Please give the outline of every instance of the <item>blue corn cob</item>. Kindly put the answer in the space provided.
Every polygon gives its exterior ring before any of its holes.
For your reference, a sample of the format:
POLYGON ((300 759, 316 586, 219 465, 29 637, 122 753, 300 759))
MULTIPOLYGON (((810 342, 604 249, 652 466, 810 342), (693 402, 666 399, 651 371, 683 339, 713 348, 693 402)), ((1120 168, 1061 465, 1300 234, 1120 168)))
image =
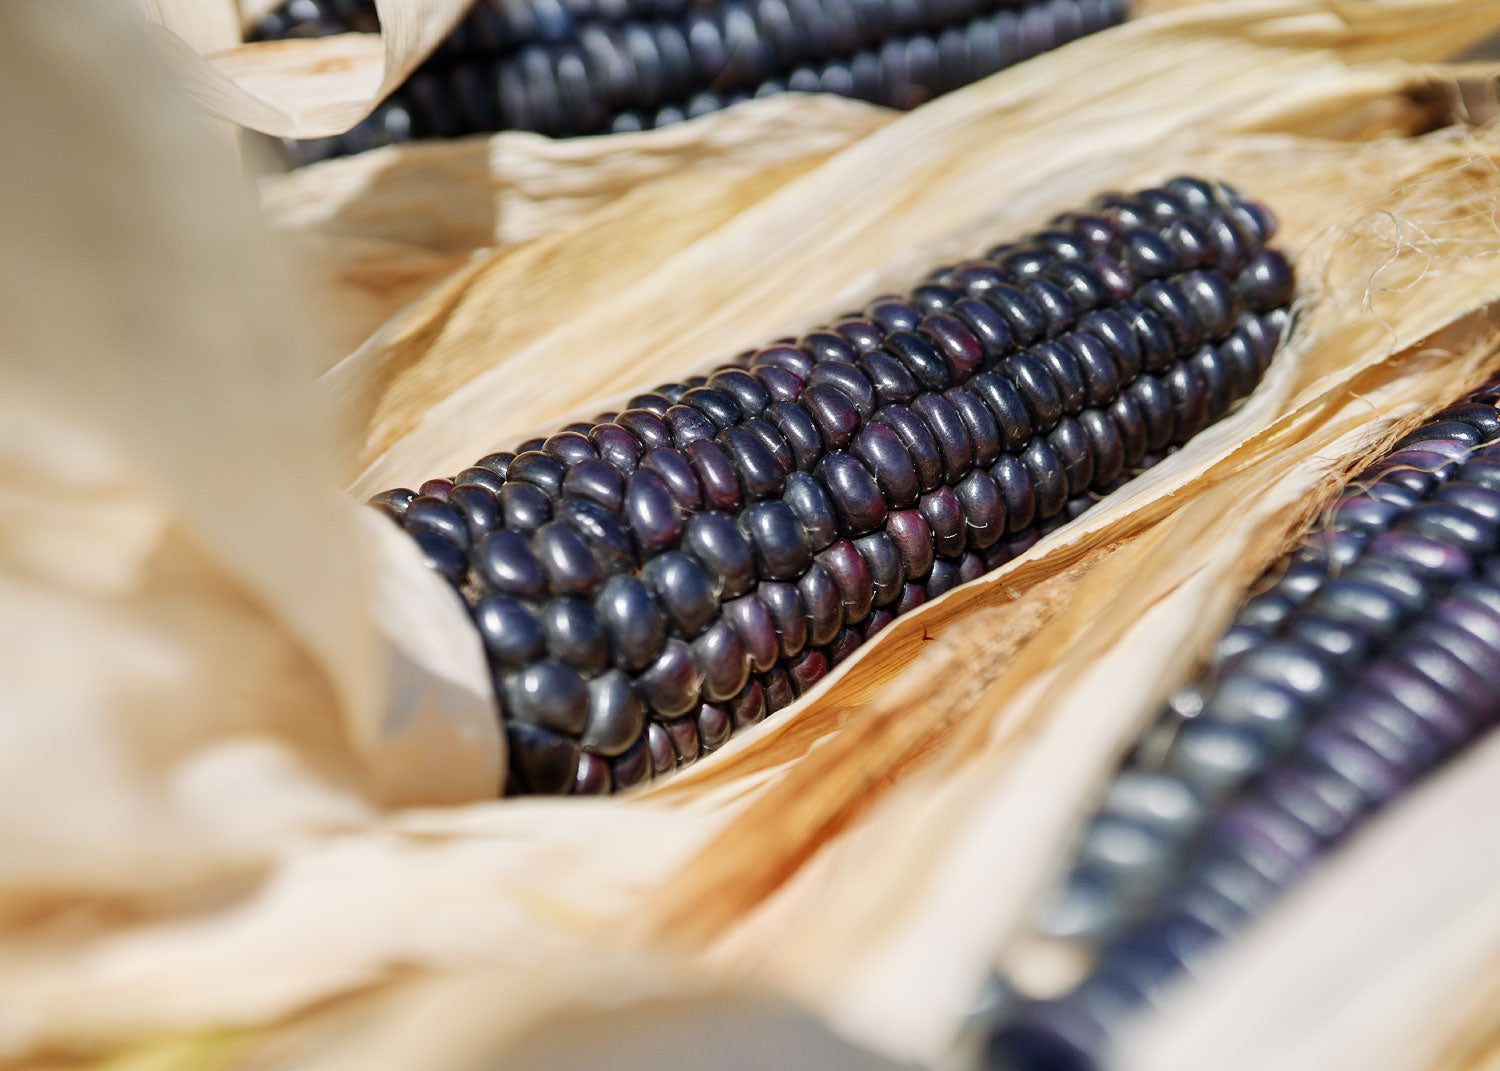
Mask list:
POLYGON ((1110 196, 1025 241, 940 270, 905 295, 879 297, 834 323, 753 351, 712 372, 632 398, 626 408, 485 458, 456 476, 379 494, 373 503, 414 534, 432 566, 461 589, 490 654, 513 759, 513 791, 598 792, 631 787, 721 746, 732 732, 788 704, 896 616, 1004 563, 1223 414, 1259 381, 1284 326, 1293 280, 1285 259, 1264 245, 1275 229, 1268 212, 1222 186, 1181 178, 1130 197, 1110 196))
POLYGON ((1107 1053, 1112 1032, 1217 945, 1245 928, 1361 824, 1491 727, 1500 715, 1500 389, 1492 386, 1432 419, 1368 469, 1332 508, 1331 521, 1270 572, 1265 588, 1247 602, 1222 638, 1199 682, 1179 697, 1115 777, 1081 837, 1065 880, 1043 910, 1037 930, 1093 952, 1093 968, 1066 996, 1020 1006, 992 1036, 989 1066, 1007 1071, 1093 1071, 1107 1053))
MULTIPOLYGON (((549 0, 481 0, 428 60, 364 122, 341 137, 285 143, 294 161, 301 163, 418 138, 447 137, 501 130, 530 130, 558 137, 652 128, 694 117, 751 97, 786 91, 828 92, 904 109, 1042 52, 1122 21, 1127 0, 951 0, 933 4, 908 0, 728 0, 693 4, 683 0, 549 0)), ((293 0, 260 22, 251 39, 268 40, 375 29, 374 9, 369 0, 293 0)))

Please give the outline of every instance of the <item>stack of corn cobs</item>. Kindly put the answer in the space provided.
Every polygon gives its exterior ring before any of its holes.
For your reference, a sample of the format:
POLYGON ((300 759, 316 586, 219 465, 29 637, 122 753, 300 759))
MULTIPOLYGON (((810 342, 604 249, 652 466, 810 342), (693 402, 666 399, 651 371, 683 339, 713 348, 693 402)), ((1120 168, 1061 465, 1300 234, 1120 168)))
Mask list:
POLYGON ((380 494, 372 501, 415 536, 430 564, 459 588, 488 651, 511 757, 511 792, 602 793, 636 786, 720 747, 736 731, 789 704, 896 616, 1002 564, 1218 418, 1257 385, 1285 325, 1294 280, 1283 256, 1265 246, 1275 229, 1270 213, 1219 185, 1181 178, 1134 196, 1109 196, 1026 240, 940 270, 905 296, 884 296, 826 327, 748 353, 711 373, 632 398, 626 408, 490 456, 452 477, 380 494))
MULTIPOLYGON (((480 0, 430 58, 363 123, 337 138, 285 142, 294 161, 305 162, 415 139, 511 130, 566 136, 649 129, 705 114, 749 98, 790 91, 831 93, 905 109, 1089 33, 1114 25, 1126 17, 1126 0, 480 0)), ((292 0, 257 23, 252 41, 378 30, 373 0, 292 0)))

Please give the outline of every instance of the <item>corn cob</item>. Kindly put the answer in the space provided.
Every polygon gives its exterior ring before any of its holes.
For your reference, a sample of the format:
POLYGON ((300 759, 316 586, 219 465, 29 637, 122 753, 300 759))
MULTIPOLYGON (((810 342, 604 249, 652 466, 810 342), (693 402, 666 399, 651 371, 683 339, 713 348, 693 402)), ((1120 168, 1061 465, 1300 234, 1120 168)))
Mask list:
POLYGON ((993 1037, 989 1066, 1015 1071, 1084 1071, 1097 1067, 1113 1029, 1220 942, 1242 929, 1368 818, 1490 727, 1500 712, 1500 388, 1499 383, 1433 418, 1372 466, 1334 505, 1329 522, 1272 571, 1263 591, 1249 599, 1219 643, 1199 682, 1177 695, 1111 783, 1073 853, 1071 869, 1035 924, 1040 935, 1085 949, 1094 964, 1078 986, 1062 997, 1023 1006, 993 1037))
POLYGON ((746 354, 711 373, 631 398, 627 408, 483 459, 455 477, 382 493, 371 501, 415 535, 431 565, 461 588, 488 647, 514 762, 514 791, 599 792, 631 787, 721 746, 732 732, 789 703, 894 617, 1005 562, 1221 415, 1258 382, 1284 325, 1293 282, 1286 260, 1264 245, 1275 229, 1269 213, 1223 187, 1185 178, 1135 195, 1101 197, 1093 213, 1061 216, 1049 231, 937 272, 905 296, 881 296, 833 324, 746 354))
MULTIPOLYGON (((763 0, 692 5, 676 0, 581 3, 570 9, 557 2, 479 3, 440 48, 362 124, 338 138, 286 143, 295 161, 304 162, 408 140, 511 129, 566 136, 650 128, 701 115, 746 98, 790 90, 829 92, 905 109, 1124 18, 1126 0, 1027 0, 1018 7, 995 0, 954 0, 936 5, 904 0, 763 0)), ((297 0, 261 22, 253 38, 269 39, 374 29, 373 5, 366 0, 297 0)))

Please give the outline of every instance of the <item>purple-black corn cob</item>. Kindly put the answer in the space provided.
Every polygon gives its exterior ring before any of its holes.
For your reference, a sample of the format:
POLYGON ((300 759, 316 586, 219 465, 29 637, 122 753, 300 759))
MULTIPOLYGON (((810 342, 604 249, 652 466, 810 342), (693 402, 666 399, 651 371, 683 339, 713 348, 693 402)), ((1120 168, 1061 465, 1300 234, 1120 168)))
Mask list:
POLYGON ((832 324, 749 353, 711 373, 632 398, 627 408, 483 459, 455 477, 382 493, 372 501, 416 536, 432 566, 459 586, 487 645, 513 760, 513 792, 602 792, 634 786, 720 747, 732 732, 786 705, 898 614, 1004 563, 1220 416, 1256 385, 1285 325, 1294 281, 1285 258, 1265 246, 1275 227, 1269 212, 1220 185, 1185 178, 1127 197, 1112 194, 1023 241, 941 270, 903 296, 883 296, 832 324))
MULTIPOLYGON (((341 137, 286 142, 289 153, 300 163, 415 139, 517 129, 567 136, 645 129, 682 121, 745 99, 789 90, 829 92, 903 109, 1125 19, 1127 0, 949 0, 937 4, 908 0, 754 0, 690 3, 685 0, 514 0, 480 0, 431 57, 365 121, 341 137)), ((372 0, 294 0, 261 21, 251 38, 265 40, 374 29, 372 0)))
POLYGON ((1439 414, 1362 473, 1331 510, 1331 521, 1270 572, 1264 590, 1248 600, 1220 641, 1199 682, 1179 695, 1114 778, 1077 844, 1066 879, 1045 906, 1036 927, 1043 936, 1075 943, 1095 957, 1089 974, 1066 996, 1021 1005, 993 1036, 988 1066, 1006 1071, 1095 1071, 1115 1029, 1222 941, 1241 931, 1360 825, 1493 725, 1500 714, 1500 394, 1500 383, 1439 414))

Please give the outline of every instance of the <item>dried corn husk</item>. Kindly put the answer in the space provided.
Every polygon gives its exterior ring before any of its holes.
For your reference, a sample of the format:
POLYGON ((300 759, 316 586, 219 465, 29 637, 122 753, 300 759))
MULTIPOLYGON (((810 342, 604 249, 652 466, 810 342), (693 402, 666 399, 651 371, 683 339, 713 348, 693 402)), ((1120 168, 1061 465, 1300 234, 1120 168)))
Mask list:
POLYGON ((341 34, 315 40, 293 40, 241 45, 240 26, 270 6, 253 0, 241 11, 235 0, 131 0, 154 23, 161 54, 171 65, 184 89, 211 113, 254 130, 282 137, 309 138, 343 133, 360 121, 428 55, 465 13, 470 0, 374 0, 382 31, 377 34, 341 34))
MULTIPOLYGON (((640 1062, 668 1037, 709 1063, 705 1038, 751 1013, 839 1059, 945 1061, 977 984, 1016 931, 1091 790, 1251 581, 1352 466, 1500 364, 1495 179, 1500 133, 1458 124, 1471 70, 1425 66, 1500 27, 1493 4, 1444 0, 1335 5, 1306 0, 1259 0, 1190 8, 1099 35, 900 117, 769 160, 707 148, 734 113, 688 125, 658 143, 723 165, 689 173, 618 172, 605 144, 556 164, 595 176, 596 202, 518 243, 504 234, 323 378, 351 444, 358 491, 451 468, 525 432, 600 406, 599 394, 657 381, 838 309, 850 298, 1109 188, 1195 170, 1224 176, 1276 206, 1307 293, 1295 336, 1264 385, 1238 414, 1020 560, 901 621, 802 704, 638 799, 505 802, 418 810, 385 806, 350 712, 386 709, 336 687, 385 656, 342 646, 347 621, 375 631, 357 571, 342 589, 316 571, 351 564, 352 525, 318 496, 333 458, 305 401, 311 356, 274 380, 265 353, 295 354, 296 332, 223 345, 204 377, 205 415, 277 414, 272 428, 225 421, 218 438, 235 481, 273 457, 312 458, 295 516, 330 516, 313 539, 252 526, 253 549, 213 534, 264 517, 269 490, 241 506, 171 465, 195 439, 132 382, 31 374, 37 407, 76 391, 93 404, 26 441, 132 443, 105 402, 138 394, 159 446, 95 480, 132 509, 103 519, 91 547, 116 547, 139 513, 136 541, 178 567, 172 575, 119 567, 110 586, 59 567, 56 546, 0 558, 31 616, 67 607, 77 622, 108 621, 125 664, 149 617, 120 593, 168 594, 209 631, 248 628, 296 674, 246 667, 275 692, 222 695, 210 643, 181 629, 172 651, 201 674, 163 724, 234 710, 281 765, 222 771, 208 742, 175 740, 174 762, 103 799, 86 783, 88 771, 128 753, 143 725, 133 718, 16 735, 3 754, 16 771, 43 766, 69 790, 44 797, 31 781, 0 816, 0 1053, 95 1052, 175 1033, 129 1056, 140 1066, 384 1069, 564 1066, 582 1040, 607 1030, 612 1058, 640 1062), (184 802, 227 823, 221 837, 166 835, 146 817, 107 854, 80 838, 65 872, 30 828, 39 809, 48 831, 157 797, 173 770, 184 802), (317 557, 311 581, 271 583, 261 572, 297 552, 317 557)), ((1482 1053, 1494 1029, 1480 1005, 1500 924, 1484 902, 1495 840, 1482 825, 1451 820, 1491 803, 1500 753, 1483 747, 1385 820, 1131 1044, 1127 1066, 1408 1069, 1482 1053), (1384 929, 1447 904, 1456 909, 1397 980, 1371 968, 1384 929), (1335 993, 1345 1014, 1311 1017, 1306 994, 1335 993), (1392 874, 1394 857, 1428 866, 1421 881, 1392 874), (1304 978, 1299 1002, 1279 981, 1304 978)), ((423 666, 468 633, 433 611, 387 625, 423 666)), ((519 187, 493 153, 465 186, 476 205, 519 187)), ((391 540, 376 547, 403 593, 423 592, 410 548, 391 540)), ((352 184, 297 228, 311 234, 359 210, 352 184)), ((208 349, 157 339, 162 368, 186 367, 208 349)), ((73 346, 82 369, 97 373, 116 351, 90 337, 73 346)), ((30 488, 19 448, 6 451, 6 493, 30 488)), ((482 228, 460 229, 457 256, 488 243, 482 228)), ((356 227, 361 238, 389 225, 374 211, 356 227)), ((231 306, 223 323, 266 324, 231 306)))

